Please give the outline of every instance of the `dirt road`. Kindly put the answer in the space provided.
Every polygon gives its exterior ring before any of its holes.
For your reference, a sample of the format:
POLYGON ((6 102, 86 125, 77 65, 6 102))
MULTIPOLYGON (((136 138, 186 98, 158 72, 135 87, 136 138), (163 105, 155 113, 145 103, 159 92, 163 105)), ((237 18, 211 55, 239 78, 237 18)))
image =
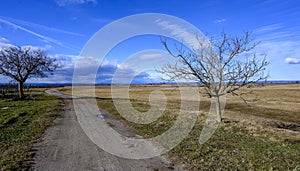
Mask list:
MULTIPOLYGON (((75 114, 72 100, 66 96, 64 96, 66 105, 62 113, 54 122, 53 126, 49 127, 43 136, 41 141, 35 145, 36 153, 34 160, 33 170, 51 170, 55 171, 66 170, 87 170, 110 171, 122 170, 126 171, 135 170, 139 171, 148 170, 182 170, 182 165, 174 165, 164 156, 155 157, 150 159, 129 159, 118 157, 106 152, 93 143, 84 132, 79 123, 75 114)), ((127 136, 137 136, 126 126, 112 117, 107 115, 106 121, 115 129, 127 136)), ((49 90, 48 93, 52 93, 49 90)))

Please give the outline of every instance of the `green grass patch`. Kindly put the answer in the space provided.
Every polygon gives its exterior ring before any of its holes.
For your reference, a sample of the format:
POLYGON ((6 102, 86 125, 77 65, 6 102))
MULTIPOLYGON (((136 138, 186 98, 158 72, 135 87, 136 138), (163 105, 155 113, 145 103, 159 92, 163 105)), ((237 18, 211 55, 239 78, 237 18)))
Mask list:
POLYGON ((0 166, 0 170, 25 170, 29 169, 32 162, 33 153, 32 146, 37 140, 40 136, 56 117, 59 113, 64 105, 62 99, 49 95, 43 93, 41 89, 38 90, 33 90, 29 93, 33 94, 34 100, 13 101, 11 100, 0 100, 0 166))
POLYGON ((299 169, 300 157, 300 143, 296 144, 291 144, 284 142, 277 142, 269 141, 265 139, 253 136, 248 132, 244 130, 241 126, 234 125, 231 123, 222 124, 208 142, 203 145, 197 143, 202 128, 200 123, 197 123, 196 126, 185 140, 171 152, 179 156, 182 161, 183 162, 187 163, 191 170, 292 170, 298 167, 299 169))

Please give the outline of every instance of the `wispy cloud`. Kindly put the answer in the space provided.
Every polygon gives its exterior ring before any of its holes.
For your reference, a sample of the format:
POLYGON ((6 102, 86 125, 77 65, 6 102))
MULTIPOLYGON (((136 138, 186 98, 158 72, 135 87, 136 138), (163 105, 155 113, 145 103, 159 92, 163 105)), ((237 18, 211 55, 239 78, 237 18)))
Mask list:
POLYGON ((283 27, 283 25, 279 23, 275 24, 274 24, 263 26, 258 28, 253 31, 255 33, 259 33, 268 32, 272 31, 277 30, 283 27))
POLYGON ((148 54, 144 54, 140 55, 138 59, 141 60, 151 60, 158 61, 162 61, 166 60, 165 58, 169 57, 168 54, 162 53, 150 53, 148 54))
POLYGON ((267 55, 272 61, 272 63, 276 63, 278 65, 282 64, 285 60, 286 63, 291 63, 293 60, 290 59, 297 59, 294 57, 298 57, 300 54, 300 49, 298 48, 300 45, 300 41, 286 40, 281 40, 271 39, 273 40, 268 39, 264 41, 259 45, 260 49, 261 52, 267 54, 267 55))
POLYGON ((50 49, 53 47, 49 45, 46 45, 42 47, 38 46, 26 45, 21 47, 24 48, 28 48, 36 50, 34 49, 38 50, 37 49, 45 51, 51 50, 50 49))
POLYGON ((14 46, 8 42, 11 42, 7 39, 3 37, 0 37, 0 49, 10 47, 14 46))
POLYGON ((59 33, 71 35, 78 36, 83 36, 85 35, 69 31, 64 30, 51 27, 50 27, 43 25, 30 22, 26 21, 13 18, 6 17, 2 16, 0 16, 0 18, 5 19, 7 21, 11 21, 15 23, 18 23, 19 25, 23 25, 34 28, 38 29, 42 29, 42 30, 54 32, 59 33))
POLYGON ((288 27, 283 23, 274 23, 256 28, 253 32, 256 40, 261 42, 255 50, 258 53, 263 53, 267 55, 267 59, 272 63, 267 67, 270 72, 270 79, 299 79, 299 77, 295 75, 294 68, 286 64, 300 64, 300 58, 299 60, 300 52, 300 41, 298 37, 299 35, 298 29, 295 27, 288 27))
MULTIPOLYGON (((275 2, 275 0, 262 0, 262 1, 260 1, 260 4, 263 4, 263 5, 269 5, 275 2)), ((259 4, 259 3, 258 4, 259 4)))
MULTIPOLYGON (((0 49, 4 48, 15 47, 15 45, 11 44, 9 40, 3 37, 0 37, 0 49)), ((38 46, 26 45, 21 47, 23 48, 38 49, 45 51, 47 51, 51 49, 53 47, 49 45, 46 45, 42 47, 38 46)))
POLYGON ((3 43, 8 43, 9 41, 9 40, 3 37, 0 37, 0 42, 3 43))
POLYGON ((159 19, 154 22, 163 29, 169 31, 171 35, 175 38, 180 41, 184 41, 186 43, 193 49, 198 49, 199 47, 199 43, 197 39, 197 36, 202 39, 205 40, 204 36, 200 33, 196 32, 195 34, 194 30, 187 26, 182 26, 181 24, 171 23, 169 21, 161 19, 159 19))
POLYGON ((300 64, 300 59, 294 58, 286 58, 285 61, 286 63, 291 64, 300 64))
POLYGON ((150 69, 148 70, 154 69, 157 67, 164 65, 168 63, 172 63, 174 60, 170 54, 165 51, 154 49, 147 49, 149 50, 140 51, 130 56, 123 61, 118 66, 119 68, 124 69, 132 69, 138 72, 146 69, 150 69))
POLYGON ((299 33, 294 33, 296 32, 289 30, 292 28, 285 28, 283 24, 279 23, 275 24, 273 24, 260 27, 254 30, 253 32, 260 42, 261 40, 261 46, 267 47, 268 49, 272 50, 271 53, 275 55, 280 55, 284 57, 285 55, 285 57, 293 55, 293 56, 299 54, 300 51, 297 49, 299 49, 300 41, 295 36, 299 33))
POLYGON ((61 42, 57 40, 40 34, 28 29, 13 23, 8 21, 4 19, 1 19, 0 17, 0 22, 14 28, 14 29, 18 29, 28 33, 37 37, 47 42, 49 42, 60 46, 65 48, 70 49, 75 51, 77 49, 74 49, 70 47, 66 46, 61 42))
POLYGON ((113 19, 105 18, 92 18, 90 19, 92 22, 101 23, 108 23, 114 21, 113 19))
POLYGON ((64 6, 80 4, 84 4, 88 3, 97 4, 97 0, 55 0, 55 1, 58 5, 62 7, 64 6))
POLYGON ((226 22, 228 20, 225 18, 221 18, 223 19, 220 19, 213 21, 214 23, 218 24, 226 22))

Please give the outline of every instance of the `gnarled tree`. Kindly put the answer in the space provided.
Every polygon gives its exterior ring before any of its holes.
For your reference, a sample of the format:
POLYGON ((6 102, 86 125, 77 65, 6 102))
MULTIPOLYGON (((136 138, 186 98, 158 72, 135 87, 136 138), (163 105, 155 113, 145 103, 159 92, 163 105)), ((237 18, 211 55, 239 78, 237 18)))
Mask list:
POLYGON ((220 37, 221 38, 215 39, 211 38, 209 41, 197 35, 195 37, 197 44, 197 48, 188 49, 182 43, 179 45, 175 43, 175 47, 171 47, 168 45, 167 40, 161 40, 165 48, 173 57, 177 59, 177 63, 170 63, 157 70, 161 73, 167 76, 169 80, 173 80, 182 79, 199 82, 203 84, 205 88, 205 93, 215 100, 217 116, 217 121, 222 122, 222 108, 220 100, 220 97, 228 93, 239 96, 246 102, 248 100, 242 97, 245 92, 237 91, 243 87, 257 84, 266 80, 268 76, 264 71, 269 62, 267 62, 265 54, 258 54, 252 51, 258 44, 251 39, 251 32, 246 32, 241 36, 232 37, 223 32, 220 37))
POLYGON ((52 72, 56 69, 58 65, 53 58, 47 56, 43 50, 27 47, 10 47, 8 48, 4 48, 0 50, 0 74, 10 77, 18 83, 18 91, 20 99, 24 99, 24 95, 23 86, 25 82, 28 78, 35 77, 47 77, 47 73, 52 72))

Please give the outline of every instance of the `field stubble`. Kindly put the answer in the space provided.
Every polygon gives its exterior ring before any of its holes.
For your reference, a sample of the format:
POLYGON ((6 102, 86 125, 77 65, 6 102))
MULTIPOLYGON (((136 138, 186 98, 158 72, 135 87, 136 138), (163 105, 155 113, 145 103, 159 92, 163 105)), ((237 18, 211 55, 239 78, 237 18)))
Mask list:
MULTIPOLYGON (((198 139, 200 134, 210 106, 210 99, 206 97, 201 97, 199 113, 198 119, 193 129, 185 140, 168 153, 178 160, 186 164, 188 169, 193 170, 205 170, 209 169, 220 170, 227 169, 250 170, 294 170, 299 169, 300 157, 300 84, 290 85, 270 85, 263 87, 252 89, 254 93, 258 97, 258 101, 252 102, 248 105, 235 96, 227 95, 227 101, 224 115, 225 119, 220 125, 218 129, 208 142, 203 145, 198 144, 198 139)), ((159 135, 170 128, 178 116, 181 100, 190 100, 188 99, 181 99, 179 88, 174 85, 135 85, 130 86, 129 99, 133 107, 138 111, 145 112, 150 109, 149 96, 152 91, 162 91, 167 98, 167 105, 164 114, 155 121, 149 124, 136 124, 125 120, 117 111, 113 103, 110 86, 96 86, 95 93, 98 106, 113 114, 132 127, 138 133, 147 138, 159 135)), ((72 94, 70 87, 57 89, 65 94, 72 94)), ((84 86, 80 88, 83 96, 90 90, 90 87, 84 86)))

